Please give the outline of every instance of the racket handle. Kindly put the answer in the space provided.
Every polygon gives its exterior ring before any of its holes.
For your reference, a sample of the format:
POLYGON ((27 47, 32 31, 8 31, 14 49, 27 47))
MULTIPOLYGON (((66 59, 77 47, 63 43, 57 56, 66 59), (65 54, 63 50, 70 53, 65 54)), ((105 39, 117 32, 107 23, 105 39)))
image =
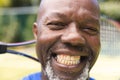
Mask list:
POLYGON ((0 43, 0 54, 3 54, 7 52, 7 45, 0 43))

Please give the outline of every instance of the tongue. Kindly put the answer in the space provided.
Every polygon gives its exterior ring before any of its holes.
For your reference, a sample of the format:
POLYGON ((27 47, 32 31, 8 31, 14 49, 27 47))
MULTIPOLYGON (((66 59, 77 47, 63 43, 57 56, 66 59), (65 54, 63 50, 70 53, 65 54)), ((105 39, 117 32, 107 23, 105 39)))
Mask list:
POLYGON ((74 56, 66 55, 60 54, 62 55, 57 55, 57 61, 58 63, 71 66, 71 65, 75 65, 80 63, 80 58, 82 57, 78 56, 74 56))

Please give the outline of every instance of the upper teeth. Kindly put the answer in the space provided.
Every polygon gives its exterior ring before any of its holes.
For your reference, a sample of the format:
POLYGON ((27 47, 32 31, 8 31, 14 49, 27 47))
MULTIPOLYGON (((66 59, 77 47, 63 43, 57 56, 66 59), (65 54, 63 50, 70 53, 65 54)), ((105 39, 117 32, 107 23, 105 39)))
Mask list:
POLYGON ((62 64, 67 65, 74 65, 80 63, 80 56, 76 56, 64 55, 57 55, 57 61, 62 64))

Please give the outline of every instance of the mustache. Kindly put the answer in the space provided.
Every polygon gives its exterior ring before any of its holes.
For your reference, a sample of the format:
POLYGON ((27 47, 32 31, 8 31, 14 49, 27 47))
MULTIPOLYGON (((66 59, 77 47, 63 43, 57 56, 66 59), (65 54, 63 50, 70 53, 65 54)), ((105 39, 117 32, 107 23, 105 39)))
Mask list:
POLYGON ((65 44, 61 43, 59 43, 55 44, 52 48, 53 52, 55 50, 61 49, 74 50, 72 51, 82 52, 91 53, 91 48, 87 46, 82 44, 76 45, 72 45, 68 43, 63 43, 65 44))
MULTIPOLYGON (((83 46, 83 44, 79 45, 74 45, 63 43, 65 44, 61 43, 58 43, 54 44, 54 46, 50 49, 50 53, 52 53, 56 50, 61 50, 59 49, 64 50, 73 51, 75 54, 76 55, 80 56, 78 55, 83 54, 88 54, 88 61, 91 65, 91 63, 95 58, 94 53, 95 53, 93 49, 92 51, 92 48, 88 45, 84 44, 83 46)), ((72 55, 72 54, 71 53, 71 55, 72 55)), ((73 53, 73 55, 74 55, 74 54, 73 53)), ((50 59, 50 58, 49 57, 49 59, 50 59)))
POLYGON ((78 54, 76 55, 79 55, 79 53, 83 53, 88 54, 88 60, 89 62, 93 60, 94 59, 94 55, 93 54, 95 53, 93 49, 92 51, 92 49, 89 45, 85 44, 73 45, 72 45, 68 43, 63 43, 59 41, 54 42, 52 45, 50 45, 49 49, 47 49, 47 53, 49 54, 45 54, 43 55, 47 57, 46 62, 50 60, 52 55, 50 55, 56 51, 54 50, 61 50, 59 49, 63 50, 74 51, 78 54))

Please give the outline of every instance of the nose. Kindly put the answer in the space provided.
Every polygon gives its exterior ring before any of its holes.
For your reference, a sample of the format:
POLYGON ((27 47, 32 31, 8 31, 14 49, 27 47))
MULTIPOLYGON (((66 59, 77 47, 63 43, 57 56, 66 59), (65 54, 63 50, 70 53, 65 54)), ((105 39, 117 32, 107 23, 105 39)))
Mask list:
POLYGON ((66 29, 66 30, 63 34, 61 38, 62 42, 64 43, 68 43, 72 45, 77 45, 75 46, 80 45, 81 45, 85 44, 85 40, 83 36, 82 35, 81 31, 80 31, 78 26, 77 28, 77 24, 73 23, 71 23, 66 29))

